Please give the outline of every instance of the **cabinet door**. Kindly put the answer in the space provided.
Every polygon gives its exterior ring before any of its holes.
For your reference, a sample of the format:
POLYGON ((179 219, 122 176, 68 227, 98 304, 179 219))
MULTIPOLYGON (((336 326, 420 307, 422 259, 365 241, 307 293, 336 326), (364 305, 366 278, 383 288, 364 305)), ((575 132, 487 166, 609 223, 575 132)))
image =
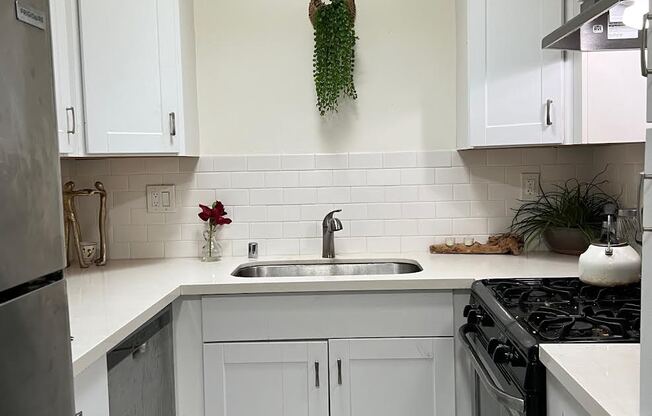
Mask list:
POLYGON ((205 415, 214 416, 328 416, 328 355, 326 342, 275 342, 273 343, 220 343, 204 345, 204 379, 205 415))
POLYGON ((121 0, 85 0, 80 2, 80 17, 84 95, 87 130, 87 153, 100 154, 176 153, 179 148, 175 135, 174 121, 177 117, 179 79, 178 72, 178 31, 179 25, 177 0, 141 0, 137 1, 121 0))
POLYGON ((563 9, 561 0, 484 0, 468 2, 469 42, 467 46, 469 79, 469 141, 471 146, 495 146, 561 143, 563 138, 563 57, 561 51, 542 50, 541 41, 543 37, 562 23, 563 9))
POLYGON ((55 98, 57 125, 60 153, 68 155, 76 155, 81 154, 81 147, 83 140, 83 132, 81 102, 78 31, 76 2, 72 0, 50 1, 51 23, 55 93, 55 98))
POLYGON ((641 76, 639 51, 626 51, 617 51, 594 52, 581 54, 583 65, 583 89, 584 93, 582 99, 586 120, 585 128, 586 136, 585 143, 597 143, 640 142, 645 141, 646 121, 646 79, 641 76))
POLYGON ((452 338, 406 339, 373 339, 333 340, 329 341, 329 356, 331 396, 331 416, 394 416, 399 415, 422 416, 449 416, 455 414, 455 402, 454 351, 452 338))

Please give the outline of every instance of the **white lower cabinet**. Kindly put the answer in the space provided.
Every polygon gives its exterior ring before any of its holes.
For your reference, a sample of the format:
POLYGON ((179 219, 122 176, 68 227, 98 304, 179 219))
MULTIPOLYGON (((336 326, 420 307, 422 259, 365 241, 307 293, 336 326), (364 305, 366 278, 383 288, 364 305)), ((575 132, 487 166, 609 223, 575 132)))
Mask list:
POLYGON ((204 345, 204 386, 205 415, 218 416, 327 416, 392 416, 403 414, 413 416, 447 416, 455 414, 453 338, 421 338, 381 339, 349 339, 309 342, 209 343, 204 345))
POLYGON ((226 343, 204 344, 205 415, 216 416, 328 416, 328 349, 327 342, 274 342, 270 343, 226 343))
POLYGON ((546 385, 547 389, 546 393, 547 405, 547 416, 591 416, 571 395, 557 379, 548 371, 546 385))
POLYGON ((394 416, 399 415, 422 416, 447 416, 455 414, 454 370, 453 338, 426 338, 424 339, 350 339, 329 341, 329 351, 331 416, 394 416))
POLYGON ((80 416, 109 416, 108 376, 106 356, 103 356, 89 366, 80 373, 74 377, 74 395, 76 414, 80 416))

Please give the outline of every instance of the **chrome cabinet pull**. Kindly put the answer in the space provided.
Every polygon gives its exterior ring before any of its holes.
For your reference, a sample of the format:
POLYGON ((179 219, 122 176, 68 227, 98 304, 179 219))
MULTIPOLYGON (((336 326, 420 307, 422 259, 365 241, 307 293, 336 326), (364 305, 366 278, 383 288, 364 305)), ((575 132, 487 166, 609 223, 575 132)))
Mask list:
POLYGON ((315 372, 315 387, 318 388, 320 387, 320 382, 319 369, 320 365, 318 361, 317 360, 314 364, 315 372))
POLYGON ((170 112, 172 113, 169 113, 169 119, 170 127, 169 125, 170 132, 170 136, 176 136, 176 116, 174 112, 170 112))
POLYGON ((338 381, 338 385, 342 385, 342 360, 338 358, 337 363, 338 375, 337 379, 338 381))
POLYGON ((648 23, 651 19, 649 13, 643 14, 643 25, 640 31, 640 37, 641 35, 640 44, 640 53, 641 73, 643 77, 647 77, 652 71, 649 70, 647 64, 646 54, 648 43, 647 37, 648 35, 648 23))
POLYGON ((553 124, 551 116, 551 107, 553 103, 553 100, 549 99, 546 102, 546 125, 548 126, 552 126, 553 124))
POLYGON ((67 107, 66 110, 66 117, 68 125, 67 133, 70 134, 75 134, 76 132, 76 118, 75 111, 74 107, 67 107), (71 122, 70 124, 70 119, 69 115, 70 113, 72 120, 72 124, 71 122))
POLYGON ((144 343, 140 345, 132 350, 132 357, 136 357, 138 355, 142 354, 146 352, 148 348, 148 342, 144 342, 144 343))

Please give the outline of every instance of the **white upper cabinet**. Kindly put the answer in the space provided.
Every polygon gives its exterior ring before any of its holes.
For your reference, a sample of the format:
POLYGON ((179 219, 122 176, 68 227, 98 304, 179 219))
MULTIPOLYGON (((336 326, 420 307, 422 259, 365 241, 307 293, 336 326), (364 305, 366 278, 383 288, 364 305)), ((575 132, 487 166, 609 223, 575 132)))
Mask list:
POLYGON ((83 135, 84 131, 81 90, 81 75, 79 63, 79 42, 77 26, 77 14, 76 1, 72 0, 50 1, 51 29, 52 35, 56 117, 60 152, 63 156, 77 156, 83 154, 83 135))
POLYGON ((220 416, 328 416, 328 352, 327 342, 316 342, 229 343, 204 344, 204 379, 205 415, 220 416))
POLYGON ((449 416, 455 414, 455 387, 453 338, 425 338, 417 339, 396 339, 359 339, 329 340, 329 351, 331 416, 394 416, 399 415, 422 416, 449 416))
POLYGON ((86 120, 86 154, 157 154, 192 155, 198 153, 198 138, 196 132, 196 93, 194 69, 194 52, 182 54, 182 48, 194 48, 191 2, 184 0, 156 0, 128 1, 83 0, 80 4, 79 14, 83 76, 83 86, 86 120))
POLYGON ((458 148, 552 144, 562 144, 564 129, 564 72, 563 55, 561 51, 541 50, 541 39, 563 22, 563 6, 561 0, 463 0, 458 3, 458 148))

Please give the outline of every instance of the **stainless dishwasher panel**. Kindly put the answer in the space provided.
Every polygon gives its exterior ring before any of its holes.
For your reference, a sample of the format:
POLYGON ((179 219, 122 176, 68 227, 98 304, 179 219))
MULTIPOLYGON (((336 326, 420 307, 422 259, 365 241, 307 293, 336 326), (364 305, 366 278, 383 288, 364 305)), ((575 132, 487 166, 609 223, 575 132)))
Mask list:
POLYGON ((109 394, 109 406, 111 416, 175 416, 175 400, 173 354, 172 315, 171 310, 168 306, 164 311, 144 325, 107 355, 109 394))

